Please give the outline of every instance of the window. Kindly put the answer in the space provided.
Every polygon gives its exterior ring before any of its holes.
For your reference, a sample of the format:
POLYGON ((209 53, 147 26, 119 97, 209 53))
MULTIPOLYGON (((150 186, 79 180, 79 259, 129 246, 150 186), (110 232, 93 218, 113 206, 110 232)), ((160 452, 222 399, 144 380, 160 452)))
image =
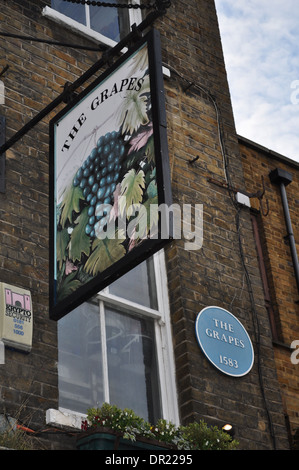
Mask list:
MULTIPOLYGON (((110 45, 109 40, 117 42, 129 33, 130 24, 141 22, 141 15, 139 10, 134 9, 98 6, 83 4, 76 4, 62 0, 51 0, 51 10, 47 6, 44 10, 44 14, 57 21, 63 22, 73 28, 77 27, 78 31, 85 32, 87 36, 89 32, 94 33, 94 37, 110 45)), ((109 3, 127 3, 127 0, 109 0, 109 3)))
POLYGON ((153 424, 160 416, 178 423, 177 413, 172 345, 169 317, 167 291, 163 251, 138 266, 115 282, 89 302, 83 304, 58 322, 59 376, 59 405, 61 409, 85 414, 89 407, 100 406, 105 401, 123 408, 130 408, 153 424))

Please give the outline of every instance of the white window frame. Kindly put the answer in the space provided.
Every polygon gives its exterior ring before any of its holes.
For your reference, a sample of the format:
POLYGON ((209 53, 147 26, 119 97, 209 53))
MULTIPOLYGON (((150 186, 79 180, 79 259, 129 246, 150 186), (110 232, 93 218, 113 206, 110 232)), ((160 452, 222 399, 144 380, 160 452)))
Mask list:
MULTIPOLYGON (((72 31, 85 37, 96 43, 104 44, 110 47, 114 47, 117 43, 117 42, 91 29, 89 24, 88 26, 82 24, 63 14, 48 6, 45 6, 42 11, 42 15, 47 18, 52 20, 57 23, 71 30, 72 31)), ((142 20, 141 9, 129 8, 129 23, 131 27, 134 23, 139 24, 142 20)), ((135 0, 134 4, 140 4, 140 0, 135 0)), ((86 15, 87 23, 89 23, 89 15, 86 15)), ((86 9, 89 5, 85 5, 86 9)))
MULTIPOLYGON (((162 413, 163 418, 179 426, 179 412, 178 412, 174 357, 169 305, 165 259, 163 250, 153 255, 158 306, 157 311, 109 293, 109 287, 98 294, 101 321, 104 323, 104 306, 109 307, 116 307, 134 314, 141 314, 145 317, 155 319, 155 336, 157 352, 157 357, 162 413)), ((71 426, 80 429, 82 417, 86 415, 59 407, 59 410, 51 409, 47 411, 46 416, 47 424, 71 426)), ((106 385, 104 401, 109 401, 108 378, 108 370, 104 367, 104 384, 106 385)), ((105 337, 105 325, 102 323, 102 344, 106 344, 105 337)), ((106 348, 103 348, 102 354, 106 354, 106 348)), ((104 364, 108 362, 104 360, 104 364)))

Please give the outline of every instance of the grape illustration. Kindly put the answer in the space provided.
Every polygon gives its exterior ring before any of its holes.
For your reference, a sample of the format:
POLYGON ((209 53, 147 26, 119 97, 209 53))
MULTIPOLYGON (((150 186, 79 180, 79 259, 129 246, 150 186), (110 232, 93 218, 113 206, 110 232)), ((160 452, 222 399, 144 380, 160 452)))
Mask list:
POLYGON ((113 202, 113 194, 121 174, 122 162, 126 152, 124 139, 118 130, 107 133, 99 138, 96 145, 78 170, 73 180, 73 185, 81 188, 84 197, 88 206, 88 222, 85 228, 85 232, 89 237, 94 237, 101 232, 109 220, 110 212, 113 202))
MULTIPOLYGON (((120 260, 139 244, 143 243, 143 237, 135 238, 136 234, 141 226, 148 234, 155 222, 147 219, 140 225, 132 238, 127 229, 136 218, 136 214, 128 209, 144 205, 147 209, 158 202, 156 168, 155 142, 153 129, 150 81, 148 70, 148 53, 146 47, 138 52, 138 61, 132 60, 131 74, 140 78, 135 89, 128 88, 126 93, 118 94, 111 106, 115 131, 104 134, 95 142, 90 154, 81 155, 82 159, 80 168, 76 168, 71 175, 67 174, 67 167, 63 167, 63 171, 57 185, 59 196, 57 203, 56 239, 57 275, 57 298, 62 299, 66 298, 79 288, 120 260)), ((78 140, 74 152, 70 154, 66 164, 79 157, 82 144, 94 138, 105 116, 100 116, 99 123, 95 120, 85 127, 87 133, 78 140)))

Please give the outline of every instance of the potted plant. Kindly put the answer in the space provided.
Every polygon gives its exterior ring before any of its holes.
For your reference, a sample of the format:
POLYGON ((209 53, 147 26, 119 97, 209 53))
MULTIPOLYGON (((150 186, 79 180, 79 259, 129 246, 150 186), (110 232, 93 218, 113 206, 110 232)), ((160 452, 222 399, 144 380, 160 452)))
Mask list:
POLYGON ((138 416, 131 409, 126 409, 122 410, 114 405, 104 403, 101 408, 90 408, 87 413, 87 418, 82 423, 82 431, 77 440, 77 449, 82 450, 157 450, 168 449, 191 450, 202 450, 206 449, 215 450, 231 450, 236 448, 238 443, 227 434, 215 426, 210 428, 204 421, 191 423, 186 426, 175 426, 174 424, 163 419, 159 419, 154 426, 142 418, 138 416))

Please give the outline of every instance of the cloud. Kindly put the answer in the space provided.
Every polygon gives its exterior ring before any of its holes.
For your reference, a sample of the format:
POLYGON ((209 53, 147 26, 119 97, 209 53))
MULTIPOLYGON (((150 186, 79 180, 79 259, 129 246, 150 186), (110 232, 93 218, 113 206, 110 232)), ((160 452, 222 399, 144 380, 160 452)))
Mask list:
POLYGON ((215 0, 218 16, 223 47, 237 131, 240 135, 299 162, 299 90, 296 95, 297 100, 291 99, 296 91, 292 86, 299 78, 299 4, 298 0, 240 0, 236 2, 232 0, 215 0))

